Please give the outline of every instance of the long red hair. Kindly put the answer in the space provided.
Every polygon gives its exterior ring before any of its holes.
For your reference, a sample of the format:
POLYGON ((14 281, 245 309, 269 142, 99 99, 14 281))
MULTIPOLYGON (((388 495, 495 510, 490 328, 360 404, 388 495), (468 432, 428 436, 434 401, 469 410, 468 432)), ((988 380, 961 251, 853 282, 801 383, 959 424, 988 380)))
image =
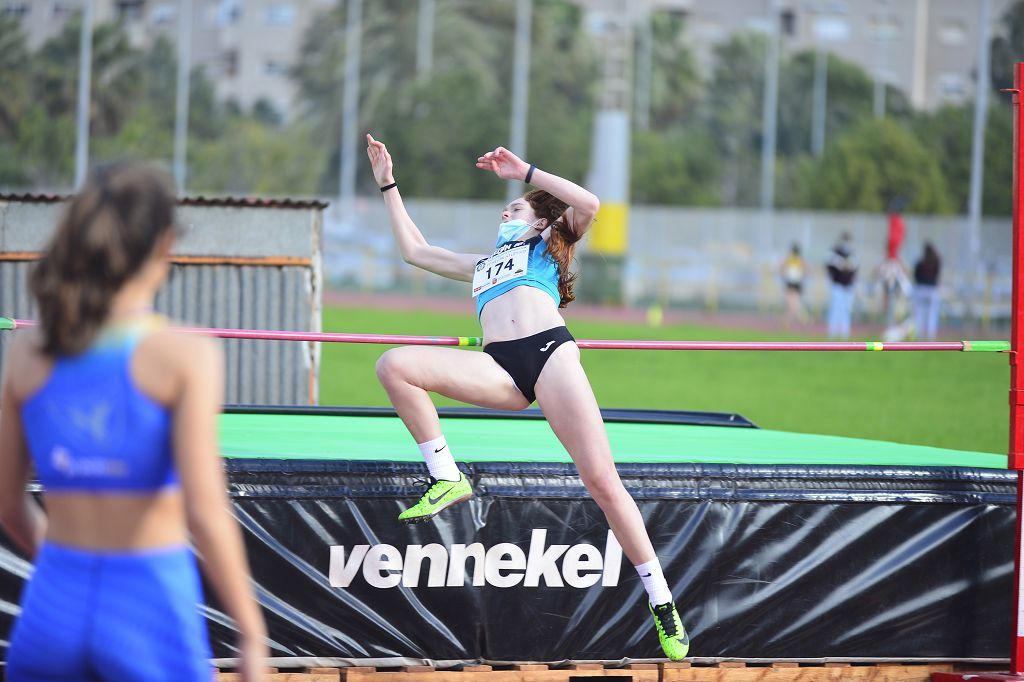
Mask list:
POLYGON ((544 190, 534 189, 524 195, 523 199, 530 204, 537 218, 546 219, 551 229, 547 242, 547 250, 558 266, 559 276, 558 288, 560 296, 559 308, 564 308, 575 299, 573 288, 578 274, 570 271, 576 245, 581 237, 566 223, 565 214, 569 205, 544 190))

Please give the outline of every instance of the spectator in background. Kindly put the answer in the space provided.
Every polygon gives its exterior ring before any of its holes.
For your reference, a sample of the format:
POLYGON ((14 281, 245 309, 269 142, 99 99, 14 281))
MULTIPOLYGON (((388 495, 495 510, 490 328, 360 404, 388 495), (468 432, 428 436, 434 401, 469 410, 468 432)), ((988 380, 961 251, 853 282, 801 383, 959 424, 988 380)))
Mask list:
POLYGON ((807 312, 803 305, 802 294, 806 273, 806 265, 801 255, 799 244, 794 243, 791 247, 790 252, 780 266, 780 274, 785 290, 786 310, 785 325, 788 329, 795 322, 801 325, 806 324, 808 317, 807 312))
POLYGON ((828 318, 828 334, 830 338, 849 338, 854 292, 854 283, 858 266, 852 247, 850 234, 843 232, 838 242, 833 246, 826 264, 828 275, 831 282, 828 318))
POLYGON ((941 267, 941 261, 933 243, 925 242, 922 255, 914 267, 913 306, 916 330, 919 337, 931 340, 936 337, 938 322, 940 299, 938 285, 941 267))
POLYGON ((884 336, 897 340, 906 336, 907 299, 910 295, 911 289, 908 269, 905 263, 900 259, 899 252, 904 240, 906 229, 900 210, 903 202, 895 200, 890 208, 886 259, 879 265, 876 276, 881 287, 882 297, 882 306, 885 328, 884 336))

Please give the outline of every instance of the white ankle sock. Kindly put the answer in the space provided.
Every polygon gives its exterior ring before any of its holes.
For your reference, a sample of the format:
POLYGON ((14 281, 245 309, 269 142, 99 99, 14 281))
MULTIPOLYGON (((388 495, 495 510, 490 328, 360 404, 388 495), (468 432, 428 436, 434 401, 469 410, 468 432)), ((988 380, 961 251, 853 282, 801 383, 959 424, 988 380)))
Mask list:
POLYGON ((432 477, 439 480, 458 481, 461 475, 443 435, 433 440, 418 444, 432 477))
POLYGON ((641 579, 648 594, 651 605, 658 605, 674 601, 662 571, 659 560, 656 558, 635 567, 641 579))

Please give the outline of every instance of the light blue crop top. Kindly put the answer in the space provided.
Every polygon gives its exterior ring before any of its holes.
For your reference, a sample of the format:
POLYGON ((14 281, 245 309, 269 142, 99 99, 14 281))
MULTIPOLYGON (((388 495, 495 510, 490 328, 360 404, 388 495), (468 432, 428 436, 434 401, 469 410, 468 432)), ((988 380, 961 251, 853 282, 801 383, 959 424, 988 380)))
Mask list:
POLYGON ((512 289, 521 286, 535 287, 549 294, 557 306, 562 300, 558 289, 559 275, 558 265, 547 250, 547 242, 538 235, 528 240, 515 240, 503 241, 500 236, 493 255, 503 248, 511 249, 525 244, 529 245, 529 253, 527 271, 524 275, 508 280, 481 293, 476 298, 476 307, 478 320, 485 305, 492 300, 512 289))
POLYGON ((172 456, 170 411, 141 392, 132 380, 130 366, 133 352, 152 325, 134 325, 130 327, 105 330, 92 347, 79 356, 58 358, 46 383, 22 405, 22 417, 24 432, 39 480, 47 491, 116 492, 154 492, 162 488, 179 484, 172 456))

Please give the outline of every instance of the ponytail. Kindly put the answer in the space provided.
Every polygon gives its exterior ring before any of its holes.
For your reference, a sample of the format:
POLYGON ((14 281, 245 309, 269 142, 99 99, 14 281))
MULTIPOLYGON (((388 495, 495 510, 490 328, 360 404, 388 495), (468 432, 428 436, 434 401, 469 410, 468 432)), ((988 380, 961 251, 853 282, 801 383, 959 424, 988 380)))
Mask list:
POLYGON ((138 272, 153 252, 160 237, 174 226, 174 198, 171 186, 162 172, 140 163, 120 162, 97 168, 90 176, 79 194, 71 200, 53 238, 30 277, 30 287, 38 302, 44 353, 52 355, 75 355, 88 348, 108 316, 112 298, 130 278, 138 272))
POLYGON ((547 242, 548 252, 557 265, 559 274, 558 288, 560 296, 559 308, 564 308, 575 299, 574 285, 578 275, 570 270, 576 245, 580 237, 565 220, 565 213, 569 205, 544 190, 533 189, 523 197, 532 207, 537 217, 547 219, 551 229, 547 242))

